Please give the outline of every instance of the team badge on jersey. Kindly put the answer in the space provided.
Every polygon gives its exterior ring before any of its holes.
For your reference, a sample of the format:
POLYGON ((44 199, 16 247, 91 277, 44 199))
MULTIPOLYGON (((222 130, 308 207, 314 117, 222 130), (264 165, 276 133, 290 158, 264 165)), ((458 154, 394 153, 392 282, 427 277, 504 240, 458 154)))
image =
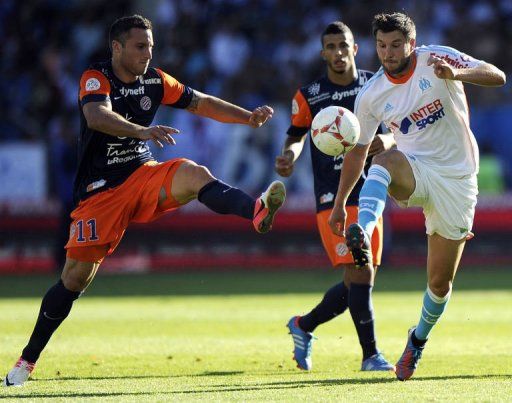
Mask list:
POLYGON ((86 91, 95 91, 99 89, 100 87, 100 81, 96 78, 92 77, 87 80, 85 86, 86 91))
POLYGON ((423 77, 421 77, 419 81, 419 87, 422 92, 423 93, 429 89, 433 88, 430 82, 427 78, 423 77))
POLYGON ((299 113, 299 106, 295 98, 292 101, 292 114, 295 115, 299 113))
POLYGON ((308 87, 308 93, 313 96, 318 95, 320 91, 320 85, 319 83, 315 83, 308 87))
POLYGON ((142 109, 146 111, 150 109, 152 104, 151 100, 148 96, 144 96, 140 101, 140 105, 142 109))

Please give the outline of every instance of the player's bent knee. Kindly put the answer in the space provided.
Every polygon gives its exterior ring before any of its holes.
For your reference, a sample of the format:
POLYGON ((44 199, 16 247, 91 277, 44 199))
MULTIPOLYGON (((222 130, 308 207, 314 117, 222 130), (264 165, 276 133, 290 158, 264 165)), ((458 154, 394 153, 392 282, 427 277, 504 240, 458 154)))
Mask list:
POLYGON ((98 263, 88 262, 83 262, 68 258, 61 276, 64 287, 70 291, 80 292, 86 289, 94 277, 94 275, 99 265, 98 263))
POLYGON ((174 176, 171 191, 173 197, 179 201, 189 200, 195 198, 202 187, 215 179, 206 166, 199 165, 192 161, 188 160, 181 164, 174 176))
POLYGON ((452 282, 453 281, 440 278, 438 279, 435 278, 430 280, 428 285, 431 292, 435 295, 440 298, 443 298, 451 292, 452 286, 452 282))

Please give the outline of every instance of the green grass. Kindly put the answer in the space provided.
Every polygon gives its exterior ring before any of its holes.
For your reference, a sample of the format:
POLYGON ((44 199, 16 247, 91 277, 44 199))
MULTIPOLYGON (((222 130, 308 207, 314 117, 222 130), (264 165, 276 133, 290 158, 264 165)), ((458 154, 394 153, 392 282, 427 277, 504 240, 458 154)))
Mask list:
MULTIPOLYGON (((414 379, 403 384, 390 373, 360 373, 360 350, 350 316, 346 314, 318 328, 315 333, 319 339, 314 347, 314 369, 310 374, 297 370, 291 358, 292 343, 284 325, 291 315, 307 311, 317 303, 326 289, 337 281, 339 274, 325 270, 314 272, 246 272, 196 273, 164 275, 100 276, 75 306, 70 316, 55 335, 40 359, 32 380, 23 388, 0 389, 0 400, 67 401, 321 401, 509 401, 512 397, 512 360, 510 339, 512 334, 512 273, 502 270, 464 270, 459 275, 453 297, 442 321, 435 329, 414 379)), ((413 269, 405 271, 383 270, 379 275, 374 295, 379 345, 389 359, 395 361, 403 351, 408 327, 417 322, 425 280, 424 270, 413 269)), ((25 344, 34 322, 41 296, 54 279, 49 277, 0 277, 0 373, 9 369, 25 344)))

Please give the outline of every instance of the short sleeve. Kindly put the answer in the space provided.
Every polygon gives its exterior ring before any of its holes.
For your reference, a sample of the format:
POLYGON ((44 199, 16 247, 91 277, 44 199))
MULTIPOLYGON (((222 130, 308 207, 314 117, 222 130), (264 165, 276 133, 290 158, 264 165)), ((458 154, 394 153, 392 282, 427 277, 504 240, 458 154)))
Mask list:
POLYGON ((80 80, 79 99, 82 105, 83 105, 89 102, 100 102, 109 99, 111 88, 110 83, 104 74, 97 70, 90 69, 84 72, 80 80))
POLYGON ((287 132, 288 135, 297 136, 302 136, 311 128, 312 118, 310 108, 306 100, 300 90, 298 90, 295 95, 292 101, 291 116, 291 125, 287 132))
POLYGON ((191 88, 184 85, 171 76, 160 69, 155 69, 162 78, 163 88, 163 96, 161 104, 167 105, 179 108, 186 108, 190 103, 192 99, 193 94, 193 90, 191 88))
POLYGON ((365 145, 369 144, 372 141, 381 122, 371 113, 371 109, 369 103, 369 97, 364 95, 368 92, 361 90, 356 98, 355 103, 354 112, 359 121, 361 130, 359 139, 358 144, 365 145))

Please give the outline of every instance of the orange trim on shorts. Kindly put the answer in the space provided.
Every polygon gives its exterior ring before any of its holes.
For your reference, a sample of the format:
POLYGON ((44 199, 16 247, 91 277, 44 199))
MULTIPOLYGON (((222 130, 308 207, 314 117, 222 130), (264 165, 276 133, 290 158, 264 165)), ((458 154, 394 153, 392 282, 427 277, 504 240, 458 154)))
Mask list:
MULTIPOLYGON (((354 262, 352 257, 345 242, 345 238, 334 234, 329 226, 328 221, 332 209, 328 209, 317 213, 317 223, 324 248, 333 266, 335 267, 342 264, 353 264, 354 262)), ((374 265, 380 265, 382 256, 383 238, 383 222, 381 217, 378 222, 372 235, 372 250, 374 265)), ((353 223, 357 223, 358 210, 358 206, 346 206, 347 214, 346 228, 353 223)))
POLYGON ((105 257, 108 253, 110 247, 107 243, 107 245, 97 245, 81 247, 71 247, 67 249, 66 257, 82 262, 101 263, 105 257))

